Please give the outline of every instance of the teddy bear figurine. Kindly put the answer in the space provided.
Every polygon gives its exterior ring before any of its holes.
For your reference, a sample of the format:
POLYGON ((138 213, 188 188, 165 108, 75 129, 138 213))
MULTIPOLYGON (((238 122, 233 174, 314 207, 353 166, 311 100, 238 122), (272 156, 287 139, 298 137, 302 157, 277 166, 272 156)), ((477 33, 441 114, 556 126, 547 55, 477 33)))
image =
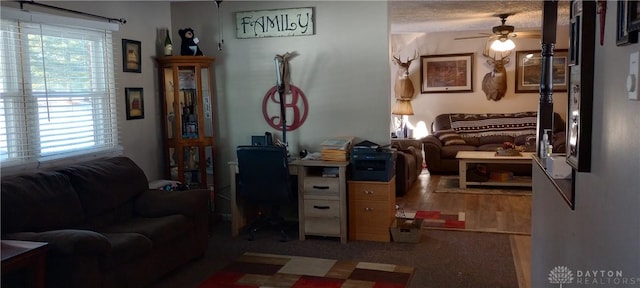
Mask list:
POLYGON ((197 45, 199 41, 197 37, 195 37, 194 32, 192 28, 187 28, 185 29, 181 29, 178 31, 182 41, 181 44, 181 56, 199 56, 204 55, 200 49, 197 45))

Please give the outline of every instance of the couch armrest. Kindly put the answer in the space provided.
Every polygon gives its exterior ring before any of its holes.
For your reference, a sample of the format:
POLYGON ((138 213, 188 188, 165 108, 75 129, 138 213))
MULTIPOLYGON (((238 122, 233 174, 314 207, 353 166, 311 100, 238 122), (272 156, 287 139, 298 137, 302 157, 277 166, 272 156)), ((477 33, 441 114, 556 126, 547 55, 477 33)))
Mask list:
POLYGON ((54 254, 64 255, 85 254, 106 254, 111 248, 111 244, 105 236, 97 232, 86 230, 65 229, 61 230, 54 230, 36 233, 37 232, 24 232, 12 233, 4 235, 2 239, 20 240, 25 241, 46 242, 49 244, 49 251, 54 254))
POLYGON ((443 147, 442 142, 438 138, 433 135, 429 135, 423 139, 424 149, 424 160, 427 166, 427 168, 430 172, 439 171, 441 170, 441 151, 443 147))
POLYGON ((413 147, 418 150, 422 150, 422 141, 417 139, 410 139, 394 140, 392 139, 391 143, 393 148, 395 148, 399 150, 405 150, 409 148, 409 147, 413 147))
POLYGON ((144 217, 157 217, 180 214, 193 218, 202 216, 203 211, 208 211, 209 203, 209 190, 205 189, 196 189, 181 191, 167 191, 150 189, 140 195, 135 201, 135 212, 144 217))
POLYGON ((407 163, 409 155, 406 155, 406 153, 400 150, 396 151, 397 154, 395 166, 396 164, 396 196, 400 196, 404 195, 407 191, 408 176, 409 172, 407 163))
POLYGON ((428 145, 429 145, 440 150, 443 146, 442 142, 436 137, 433 135, 428 135, 427 137, 423 138, 422 142, 426 149, 427 144, 428 145))

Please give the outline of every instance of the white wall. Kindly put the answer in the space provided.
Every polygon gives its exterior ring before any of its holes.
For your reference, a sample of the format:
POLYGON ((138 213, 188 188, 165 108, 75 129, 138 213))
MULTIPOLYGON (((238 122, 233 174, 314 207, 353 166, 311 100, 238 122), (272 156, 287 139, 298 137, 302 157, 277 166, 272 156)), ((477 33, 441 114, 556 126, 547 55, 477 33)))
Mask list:
MULTIPOLYGON (((607 13, 604 46, 596 44, 595 67, 592 151, 591 173, 578 173, 576 178, 575 211, 570 210, 556 191, 543 182, 541 175, 534 178, 532 240, 532 287, 558 287, 547 279, 550 272, 555 266, 565 266, 573 271, 574 279, 573 284, 564 284, 563 287, 640 287, 640 200, 640 153, 640 102, 627 100, 626 82, 629 66, 629 54, 640 49, 640 44, 619 47, 615 45, 616 25, 616 13, 607 13), (595 284, 585 285, 585 277, 578 277, 578 270, 584 271, 589 270, 622 271, 623 278, 634 279, 634 285, 595 284)), ((599 281, 615 281, 608 277, 597 277, 599 281)), ((615 6, 610 3, 608 11, 615 11, 615 6)))
MULTIPOLYGON (((465 32, 449 32, 427 33, 395 34, 391 36, 391 44, 393 56, 399 56, 403 61, 409 58, 413 58, 415 54, 420 55, 410 64, 410 77, 413 83, 416 94, 412 103, 415 115, 409 116, 409 120, 413 125, 419 121, 424 121, 429 129, 432 122, 437 115, 444 113, 502 113, 538 110, 539 93, 515 93, 515 51, 510 57, 510 61, 505 67, 507 71, 507 91, 504 97, 498 101, 488 100, 482 90, 482 80, 485 74, 489 72, 491 68, 486 62, 487 58, 482 55, 482 51, 486 43, 486 38, 459 40, 453 38, 481 35, 477 33, 486 31, 467 31, 465 32), (473 92, 457 93, 435 93, 421 94, 421 69, 420 56, 450 54, 460 54, 463 53, 474 53, 473 74, 473 92)), ((517 47, 514 51, 533 50, 541 50, 540 39, 530 38, 516 38, 513 39, 517 47)), ((567 104, 567 92, 555 92, 553 96, 554 100, 554 111, 559 113, 565 119, 567 104)), ((556 49, 566 49, 568 45, 568 26, 558 27, 556 49)), ((392 86, 398 66, 390 62, 392 66, 392 86)), ((396 101, 392 90, 390 96, 391 102, 396 101)))
MULTIPOLYGON (((290 60, 292 83, 302 89, 308 99, 309 113, 306 122, 297 130, 287 132, 287 139, 293 154, 302 149, 319 152, 319 145, 325 138, 343 135, 349 135, 383 144, 389 143, 388 128, 390 78, 387 3, 383 1, 227 1, 221 3, 224 40, 223 51, 217 51, 218 33, 217 9, 213 2, 177 2, 172 4, 172 24, 174 32, 181 28, 192 27, 201 41, 199 45, 205 55, 216 57, 216 92, 218 129, 216 150, 216 188, 223 213, 228 209, 229 170, 227 163, 235 159, 235 146, 251 144, 251 135, 263 135, 265 131, 271 131, 279 138, 281 133, 270 127, 263 118, 261 105, 265 93, 275 85, 276 78, 274 55, 295 51, 298 55, 290 60), (316 34, 311 36, 240 39, 235 38, 234 12, 287 8, 314 7, 316 34)), ((176 47, 180 45, 180 40, 174 37, 176 47)))
MULTIPOLYGON (((113 41, 118 117, 121 124, 120 136, 125 155, 135 161, 145 172, 149 180, 162 178, 162 136, 160 128, 160 105, 155 101, 158 97, 156 72, 153 58, 156 54, 156 29, 170 27, 170 7, 169 2, 133 1, 47 1, 46 4, 113 18, 125 18, 127 23, 120 26, 120 30, 113 33, 113 41), (122 47, 121 42, 122 38, 141 41, 142 59, 142 73, 124 73, 122 67, 122 47), (124 91, 125 87, 143 87, 144 99, 144 119, 134 120, 126 120, 125 109, 124 91)), ((72 17, 81 17, 77 15, 31 5, 24 5, 25 9, 72 17)), ((2 6, 20 7, 14 2, 2 1, 2 6)), ((159 40, 164 40, 164 34, 162 34, 159 40)), ((93 20, 99 20, 95 18, 89 18, 93 20)))

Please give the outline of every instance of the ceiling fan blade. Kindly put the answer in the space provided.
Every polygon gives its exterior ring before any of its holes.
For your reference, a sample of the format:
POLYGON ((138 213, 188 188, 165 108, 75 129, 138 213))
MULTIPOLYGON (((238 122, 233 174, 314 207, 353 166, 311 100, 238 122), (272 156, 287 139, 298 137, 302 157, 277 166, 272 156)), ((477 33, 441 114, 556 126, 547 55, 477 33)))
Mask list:
POLYGON ((539 34, 526 34, 514 33, 510 35, 509 34, 509 38, 524 38, 537 39, 541 38, 541 35, 539 34))
POLYGON ((513 33, 518 36, 516 37, 523 38, 540 38, 541 36, 540 32, 538 31, 521 31, 519 32, 513 33))
POLYGON ((454 38, 454 40, 459 40, 474 39, 485 38, 488 36, 471 36, 467 37, 462 37, 454 38))
POLYGON ((454 40, 458 40, 473 39, 483 38, 488 37, 492 37, 493 35, 494 34, 484 33, 479 33, 478 32, 479 36, 474 36, 460 37, 454 38, 454 40))

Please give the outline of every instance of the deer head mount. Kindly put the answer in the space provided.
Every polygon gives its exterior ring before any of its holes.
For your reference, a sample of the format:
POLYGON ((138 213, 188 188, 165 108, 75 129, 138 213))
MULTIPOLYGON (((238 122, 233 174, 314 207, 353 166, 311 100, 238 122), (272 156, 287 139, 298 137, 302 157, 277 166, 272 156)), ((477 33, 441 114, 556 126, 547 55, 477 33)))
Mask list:
POLYGON ((484 56, 490 59, 486 61, 491 67, 491 71, 484 76, 482 83, 482 89, 488 100, 498 101, 504 97, 507 89, 507 73, 504 66, 510 62, 510 57, 511 51, 501 52, 492 51, 487 46, 483 51, 483 56, 484 56))
POLYGON ((393 56, 394 61, 398 66, 399 68, 396 74, 396 79, 394 87, 394 92, 397 99, 402 100, 411 100, 415 94, 414 86, 409 76, 409 69, 411 62, 417 58, 417 54, 414 57, 410 59, 407 56, 407 60, 403 62, 399 57, 393 56))

